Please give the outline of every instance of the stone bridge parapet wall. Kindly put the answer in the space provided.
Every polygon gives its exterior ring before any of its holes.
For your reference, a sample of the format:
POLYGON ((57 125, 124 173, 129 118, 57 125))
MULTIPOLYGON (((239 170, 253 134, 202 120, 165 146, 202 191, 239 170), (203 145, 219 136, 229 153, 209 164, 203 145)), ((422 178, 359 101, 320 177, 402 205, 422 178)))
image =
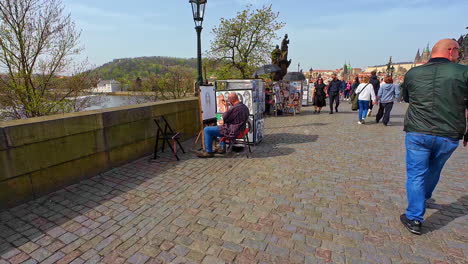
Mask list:
POLYGON ((200 128, 199 115, 199 104, 196 98, 183 99, 143 104, 90 111, 4 122, 0 122, 0 209, 7 208, 38 197, 139 158, 152 153, 155 141, 156 126, 153 120, 156 116, 164 115, 174 129, 183 133, 181 139, 187 139, 197 134, 200 128))

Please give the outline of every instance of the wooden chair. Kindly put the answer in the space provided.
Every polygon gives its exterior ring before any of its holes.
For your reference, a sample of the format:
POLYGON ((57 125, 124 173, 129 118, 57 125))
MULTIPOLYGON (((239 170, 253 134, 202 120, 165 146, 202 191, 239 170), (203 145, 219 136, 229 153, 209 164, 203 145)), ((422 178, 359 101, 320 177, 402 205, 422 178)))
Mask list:
POLYGON ((177 146, 178 144, 183 153, 185 153, 184 149, 179 141, 181 134, 180 132, 175 132, 164 117, 165 116, 160 116, 156 118, 155 117, 154 121, 157 127, 156 140, 154 151, 154 155, 153 159, 157 159, 157 153, 158 149, 159 141, 162 140, 162 145, 161 152, 164 152, 166 142, 171 149, 173 156, 178 160, 180 160, 177 154, 177 146))

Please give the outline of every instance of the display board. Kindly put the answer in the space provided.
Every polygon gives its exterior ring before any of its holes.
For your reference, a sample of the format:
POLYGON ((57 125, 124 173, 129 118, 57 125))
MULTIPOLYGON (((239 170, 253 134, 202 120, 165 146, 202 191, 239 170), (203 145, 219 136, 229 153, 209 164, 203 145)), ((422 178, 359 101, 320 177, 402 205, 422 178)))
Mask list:
POLYGON ((305 84, 303 88, 303 92, 302 103, 303 106, 308 106, 313 104, 313 100, 312 95, 313 97, 313 92, 314 86, 313 88, 313 83, 308 83, 310 84, 305 84))
POLYGON ((241 102, 247 106, 250 114, 254 114, 255 111, 254 106, 252 94, 252 90, 236 90, 234 91, 217 91, 216 94, 216 106, 215 108, 217 113, 223 113, 227 111, 228 110, 225 105, 226 104, 223 103, 228 101, 228 97, 230 93, 234 92, 236 93, 238 97, 240 102, 241 102))
POLYGON ((265 97, 264 84, 262 80, 256 80, 236 80, 216 81, 215 86, 216 105, 215 107, 217 120, 219 126, 219 121, 222 120, 222 114, 229 110, 229 105, 227 108, 225 102, 226 102, 230 93, 236 93, 240 101, 248 107, 250 116, 248 121, 250 130, 248 135, 249 139, 249 142, 255 144, 259 143, 263 138, 263 113, 265 110, 265 97), (259 128, 256 126, 262 126, 259 128))
POLYGON ((202 112, 202 117, 203 121, 212 119, 216 118, 216 108, 215 87, 213 86, 200 86, 200 97, 202 112))

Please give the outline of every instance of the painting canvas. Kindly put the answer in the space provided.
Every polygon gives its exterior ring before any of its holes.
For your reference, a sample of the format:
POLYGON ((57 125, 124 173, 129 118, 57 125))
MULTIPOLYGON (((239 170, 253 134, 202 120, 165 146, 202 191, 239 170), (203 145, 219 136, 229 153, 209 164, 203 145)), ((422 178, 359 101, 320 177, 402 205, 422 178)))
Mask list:
POLYGON ((223 113, 227 111, 228 109, 225 105, 225 104, 223 103, 228 101, 229 92, 227 91, 220 91, 216 92, 216 113, 223 113))
POLYGON ((217 116, 215 115, 216 111, 215 96, 215 91, 214 86, 201 86, 200 89, 200 97, 202 109, 202 119, 205 120, 213 119, 217 116))
POLYGON ((216 92, 216 112, 219 113, 223 113, 227 111, 226 107, 224 106, 223 102, 228 100, 229 93, 235 92, 238 96, 239 100, 247 106, 250 114, 254 114, 252 95, 252 91, 250 90, 236 90, 234 91, 224 91, 220 92, 220 91, 216 92))

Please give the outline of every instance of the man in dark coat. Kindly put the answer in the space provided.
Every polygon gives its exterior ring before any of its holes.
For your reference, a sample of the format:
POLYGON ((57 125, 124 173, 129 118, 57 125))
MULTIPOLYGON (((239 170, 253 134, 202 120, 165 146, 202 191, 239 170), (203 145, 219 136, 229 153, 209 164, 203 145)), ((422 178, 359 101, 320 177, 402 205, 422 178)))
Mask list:
MULTIPOLYGON (((374 92, 377 96, 380 87, 380 83, 376 75, 376 71, 372 71, 371 73, 371 77, 369 83, 373 84, 374 92)), ((371 116, 371 111, 372 113, 373 105, 371 101, 370 104, 369 109, 367 117, 371 116)), ((378 97, 377 99, 379 99, 378 97)))
POLYGON ((335 102, 335 111, 338 112, 339 100, 339 96, 342 84, 340 80, 338 79, 336 74, 332 74, 332 78, 333 78, 328 85, 328 90, 327 90, 329 98, 330 110, 329 114, 333 114, 333 102, 335 102))

